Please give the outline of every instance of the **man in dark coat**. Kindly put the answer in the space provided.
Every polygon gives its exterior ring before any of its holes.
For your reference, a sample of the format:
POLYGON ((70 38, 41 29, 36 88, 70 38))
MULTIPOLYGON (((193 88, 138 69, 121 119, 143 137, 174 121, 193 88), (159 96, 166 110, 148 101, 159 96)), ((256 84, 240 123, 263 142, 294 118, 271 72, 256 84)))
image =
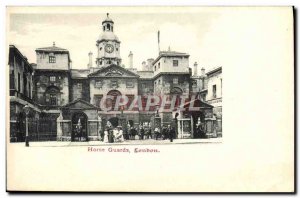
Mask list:
POLYGON ((172 125, 168 125, 168 127, 167 131, 169 136, 170 142, 173 142, 173 140, 175 136, 175 128, 173 127, 170 126, 172 125))
POLYGON ((144 138, 144 136, 145 132, 143 127, 141 125, 140 132, 140 139, 143 140, 144 138))

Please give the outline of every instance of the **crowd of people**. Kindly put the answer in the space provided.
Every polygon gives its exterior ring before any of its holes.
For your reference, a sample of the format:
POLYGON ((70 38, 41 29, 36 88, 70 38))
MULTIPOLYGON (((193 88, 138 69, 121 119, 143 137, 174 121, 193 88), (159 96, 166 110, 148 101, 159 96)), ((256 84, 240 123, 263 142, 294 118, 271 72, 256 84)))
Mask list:
POLYGON ((120 126, 114 127, 109 120, 107 123, 105 127, 104 126, 104 131, 100 131, 100 138, 102 142, 108 143, 119 142, 123 142, 126 140, 140 140, 153 139, 157 140, 160 139, 164 140, 169 139, 171 143, 176 137, 176 135, 175 128, 170 125, 161 129, 157 127, 154 128, 153 133, 151 127, 144 127, 142 124, 139 128, 139 129, 134 127, 129 124, 125 127, 120 126))

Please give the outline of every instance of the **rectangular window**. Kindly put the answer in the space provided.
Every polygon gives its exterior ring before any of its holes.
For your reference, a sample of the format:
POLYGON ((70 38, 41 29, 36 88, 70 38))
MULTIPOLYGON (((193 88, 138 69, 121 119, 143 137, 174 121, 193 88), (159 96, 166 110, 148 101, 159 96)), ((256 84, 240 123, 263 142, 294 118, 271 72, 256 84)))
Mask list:
POLYGON ((176 77, 174 78, 173 79, 173 84, 178 84, 178 78, 176 77))
POLYGON ((21 79, 20 78, 20 73, 18 73, 18 91, 20 92, 21 87, 20 83, 21 79))
POLYGON ((178 66, 178 60, 173 60, 173 65, 174 67, 178 66))
POLYGON ((126 83, 126 87, 129 88, 133 88, 134 86, 133 82, 131 81, 127 81, 126 83))
POLYGON ((197 81, 195 80, 193 81, 192 82, 192 87, 197 87, 197 81))
POLYGON ((50 82, 55 82, 56 81, 56 77, 54 76, 50 76, 50 82))
POLYGON ((222 79, 220 79, 221 81, 221 97, 222 95, 222 79))
POLYGON ((55 63, 56 61, 56 60, 55 56, 49 56, 49 63, 55 63))
POLYGON ((216 98, 216 93, 217 89, 216 91, 216 85, 213 85, 213 98, 216 98))
POLYGON ((111 82, 111 86, 114 87, 118 87, 118 83, 117 80, 112 80, 111 82))
POLYGON ((158 63, 158 69, 160 69, 160 63, 158 63))
POLYGON ((57 103, 57 98, 55 94, 50 94, 50 105, 56 105, 57 103))
POLYGON ((102 88, 102 81, 96 81, 95 87, 98 88, 102 88))
POLYGON ((23 94, 27 95, 27 78, 26 74, 23 73, 23 94))
POLYGON ((100 103, 102 98, 103 98, 103 95, 94 95, 94 105, 98 107, 100 107, 100 103))

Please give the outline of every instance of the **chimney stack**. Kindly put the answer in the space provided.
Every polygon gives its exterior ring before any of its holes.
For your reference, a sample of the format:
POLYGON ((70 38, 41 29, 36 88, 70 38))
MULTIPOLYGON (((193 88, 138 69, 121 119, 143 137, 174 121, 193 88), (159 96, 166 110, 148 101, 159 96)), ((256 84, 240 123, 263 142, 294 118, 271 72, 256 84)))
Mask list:
POLYGON ((147 63, 148 71, 151 71, 152 69, 152 65, 153 67, 152 63, 153 65, 154 59, 153 58, 149 58, 148 60, 147 58, 147 63))
POLYGON ((205 75, 205 68, 203 66, 201 69, 201 75, 205 75))
POLYGON ((145 61, 143 61, 142 64, 142 70, 145 71, 147 70, 146 66, 147 66, 145 61))
POLYGON ((198 65, 196 61, 194 64, 194 76, 197 76, 198 70, 198 65))
POLYGON ((93 53, 91 52, 90 51, 88 55, 89 57, 89 67, 92 67, 93 66, 93 62, 92 59, 93 53))
POLYGON ((128 55, 129 59, 129 68, 133 68, 133 54, 130 50, 129 57, 128 55))

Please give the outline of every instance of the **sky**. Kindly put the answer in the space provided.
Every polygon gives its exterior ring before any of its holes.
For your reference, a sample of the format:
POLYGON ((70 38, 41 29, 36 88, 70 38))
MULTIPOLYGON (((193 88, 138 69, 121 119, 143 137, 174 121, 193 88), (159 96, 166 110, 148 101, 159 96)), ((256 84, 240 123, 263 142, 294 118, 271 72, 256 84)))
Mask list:
MULTIPOLYGON (((114 31, 121 41, 120 51, 123 65, 128 66, 128 57, 130 50, 134 54, 133 59, 134 67, 140 69, 143 61, 145 61, 149 58, 157 58, 158 54, 158 45, 157 32, 160 31, 160 50, 166 50, 169 48, 174 51, 184 52, 190 54, 190 60, 189 64, 192 68, 195 61, 199 64, 198 73, 200 73, 200 68, 204 67, 208 70, 222 65, 222 61, 214 58, 214 51, 208 50, 207 46, 214 46, 219 39, 213 36, 221 34, 214 24, 219 19, 220 15, 216 12, 207 12, 203 13, 147 13, 114 13, 110 14, 110 18, 114 20, 114 31)), ((97 53, 96 41, 102 32, 101 23, 106 17, 106 13, 69 13, 65 14, 41 13, 18 13, 10 15, 10 21, 8 29, 9 37, 9 44, 15 45, 28 59, 30 63, 36 63, 35 49, 42 47, 50 47, 54 41, 57 47, 68 49, 72 60, 72 68, 81 69, 87 68, 88 60, 88 52, 93 52, 93 58, 95 61, 97 53)))

